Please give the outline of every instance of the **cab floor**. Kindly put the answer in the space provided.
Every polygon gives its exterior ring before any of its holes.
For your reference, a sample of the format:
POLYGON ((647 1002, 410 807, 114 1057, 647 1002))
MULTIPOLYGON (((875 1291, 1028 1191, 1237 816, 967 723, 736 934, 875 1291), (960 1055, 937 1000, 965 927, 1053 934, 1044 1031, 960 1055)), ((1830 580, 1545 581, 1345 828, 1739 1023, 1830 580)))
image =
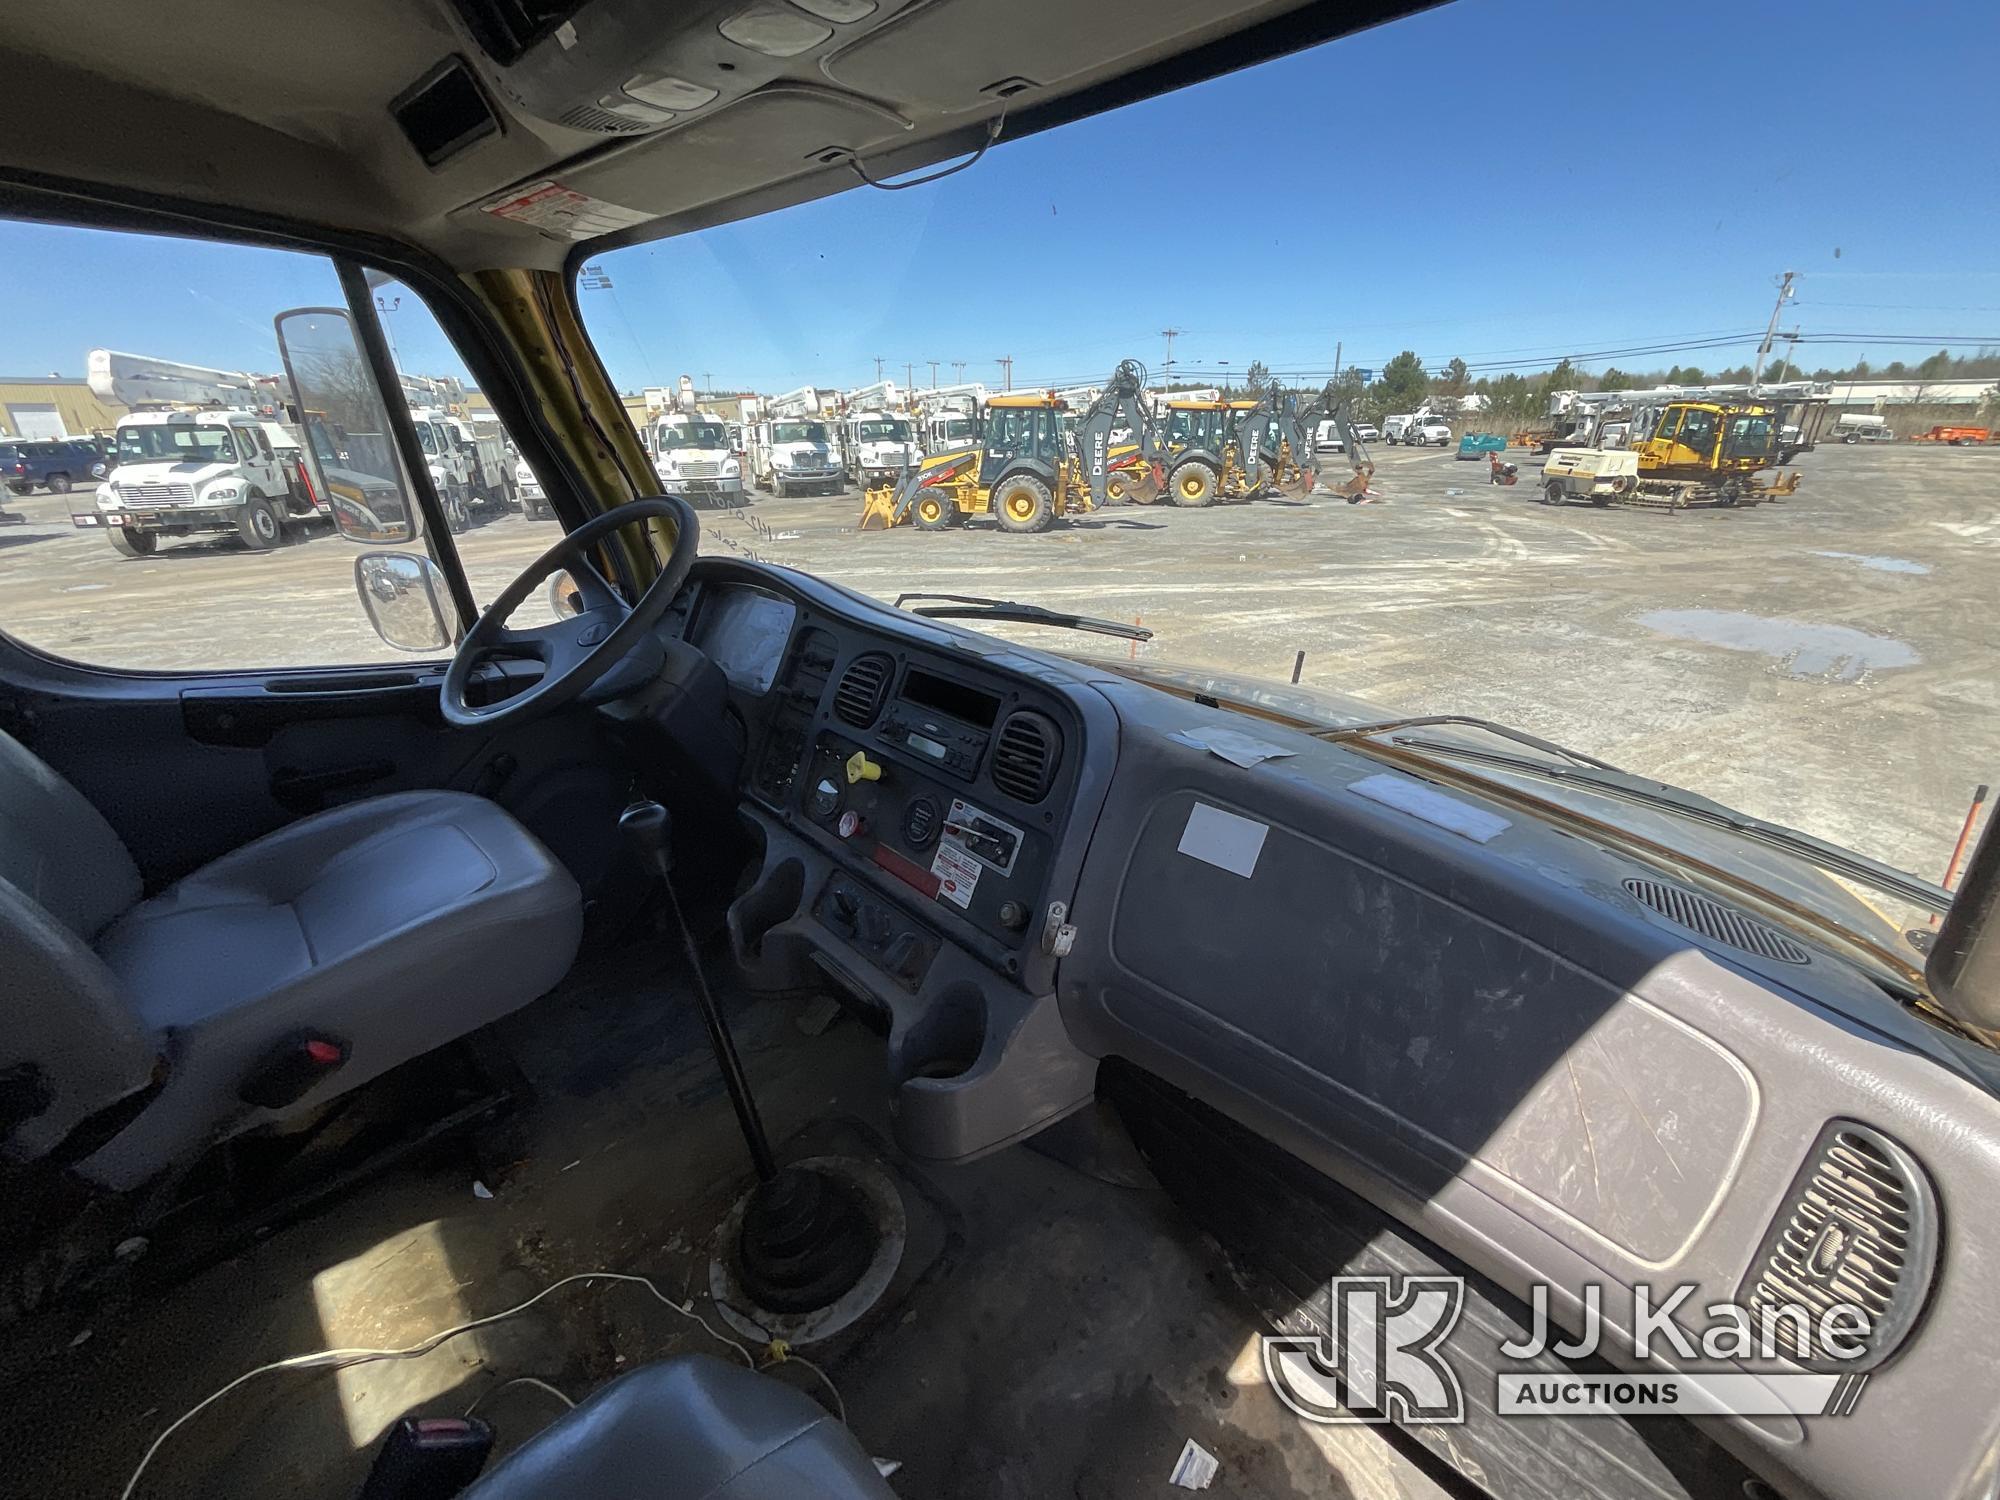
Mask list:
MULTIPOLYGON (((54 1310, 9 1330, 0 1359, 1 1494, 114 1496, 163 1425, 253 1365, 326 1347, 390 1347, 519 1303, 568 1273, 600 1269, 642 1274, 722 1328, 705 1295, 710 1235, 750 1179, 745 1155, 672 945, 650 939, 628 946, 501 1026, 501 1036, 533 1085, 532 1101, 502 1124, 381 1173, 338 1202, 163 1290, 54 1310)), ((1407 1447, 1371 1429, 1308 1427, 1286 1413, 1261 1380, 1253 1318, 1221 1258, 1155 1186, 1114 1186, 1032 1149, 1014 1148, 963 1168, 900 1161, 889 1141, 879 1040, 849 1018, 812 1037, 799 1028, 800 1003, 726 997, 770 1134, 796 1151, 826 1136, 878 1145, 884 1163, 945 1229, 922 1270, 851 1334, 806 1350, 838 1384, 852 1428, 869 1452, 901 1464, 891 1482, 898 1494, 983 1500, 1177 1495, 1167 1478, 1189 1437, 1219 1458, 1214 1496, 1417 1499, 1451 1494, 1407 1447)), ((559 1414, 547 1392, 506 1380, 531 1375, 577 1400, 622 1371, 677 1352, 733 1353, 634 1285, 566 1287, 518 1318, 455 1340, 421 1359, 265 1377, 229 1394, 181 1429, 160 1452, 136 1494, 353 1500, 382 1430, 404 1413, 461 1414, 477 1399, 505 1453, 559 1414)), ((775 1374, 814 1387, 796 1364, 775 1374)))

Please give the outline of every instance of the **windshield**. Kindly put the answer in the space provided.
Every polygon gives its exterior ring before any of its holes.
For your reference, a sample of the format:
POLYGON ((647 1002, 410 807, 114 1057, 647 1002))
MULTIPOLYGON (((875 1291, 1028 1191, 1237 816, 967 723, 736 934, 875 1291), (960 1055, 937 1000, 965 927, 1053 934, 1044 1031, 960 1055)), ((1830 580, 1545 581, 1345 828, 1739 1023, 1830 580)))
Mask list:
MULTIPOLYGON (((1907 165, 1933 157, 1940 49, 1907 49, 1885 77, 1865 32, 1813 36, 1811 60, 1774 93, 1748 61, 1797 55, 1800 9, 1735 12, 1703 114, 1722 133, 1767 134, 1773 120, 1851 119, 1843 78, 1871 78, 1870 125, 1831 154, 1798 142, 1722 195, 1611 192, 1592 199, 1584 230, 1544 204, 1496 214, 1492 198, 1394 171, 1286 206, 1219 256, 1141 231, 1079 251, 1078 226, 1102 224, 1107 161, 1136 224, 1226 223, 1224 201, 1190 203, 1188 182, 1228 182, 1275 141, 1323 138, 1331 76, 1344 119, 1401 118, 1415 75, 1448 110, 1421 127, 1473 143, 1489 138, 1490 68, 1524 46, 1505 6, 1447 6, 1123 108, 997 144, 958 173, 893 194, 861 186, 720 226, 592 255, 619 292, 581 291, 584 321, 621 390, 660 383, 626 323, 675 329, 675 360, 751 403, 808 388, 826 401, 888 382, 922 407, 914 438, 929 462, 983 442, 961 523, 858 530, 869 480, 855 452, 844 499, 749 488, 741 511, 704 515, 703 545, 721 556, 757 555, 882 598, 919 589, 1021 601, 1147 627, 1144 643, 981 619, 971 629, 1136 671, 1186 667, 1213 683, 1272 680, 1327 695, 1349 722, 1452 713, 1501 722, 1939 882, 1978 788, 2000 771, 2000 618, 1991 610, 2000 474, 1990 447, 1913 441, 1937 428, 2000 427, 2000 349, 1980 342, 2000 287, 1988 214, 1962 188, 2000 149, 1984 137, 1935 181, 1907 165), (1124 359, 1143 366, 1159 486, 1114 486, 1102 511, 1050 484, 1057 512, 1043 531, 1011 535, 981 496, 1016 460, 1061 460, 1060 425, 990 401, 1053 391, 1082 412, 1124 359), (1274 461, 1282 424, 1264 430, 1265 461, 1246 477, 1237 412, 1173 410, 1166 403, 1255 400, 1277 387, 1328 419, 1337 404, 1360 443, 1317 421, 1306 486, 1274 461), (1631 480, 1551 490, 1544 465, 1598 433, 1631 480), (1902 195, 1891 219, 1852 193, 1858 164, 1892 174, 1902 195), (867 292, 774 304, 773 275, 867 292), (943 393, 977 383, 984 428, 942 408, 943 393), (1881 422, 1902 438, 1866 447, 1839 438, 1881 422)), ((1684 118, 1684 74, 1639 63, 1617 69, 1621 120, 1684 118)), ((1592 16, 1603 55, 1649 56, 1658 38, 1638 13, 1592 16)), ((1632 823, 1652 811, 1592 792, 1592 815, 1632 823)), ((1464 170, 1482 182, 1508 176, 1473 144, 1464 170)), ((898 435, 873 418, 846 429, 864 439, 898 435)), ((1583 789, 1532 780, 1539 794, 1581 799, 1583 789)), ((786 420, 779 439, 819 435, 786 420)), ((1499 774, 1461 756, 1459 774, 1499 774)))
POLYGON ((774 442, 809 442, 823 444, 827 441, 827 431, 823 424, 816 422, 791 422, 775 422, 773 430, 774 442))
POLYGON ((658 449, 662 452, 686 449, 719 449, 728 446, 727 430, 720 424, 679 424, 656 427, 658 449))
POLYGON ((909 436, 909 427, 906 422, 898 420, 869 420, 860 422, 857 429, 859 439, 863 441, 905 441, 909 436))
POLYGON ((234 463, 237 458, 236 446, 227 428, 186 423, 131 424, 118 430, 118 458, 121 463, 156 461, 205 463, 234 463))

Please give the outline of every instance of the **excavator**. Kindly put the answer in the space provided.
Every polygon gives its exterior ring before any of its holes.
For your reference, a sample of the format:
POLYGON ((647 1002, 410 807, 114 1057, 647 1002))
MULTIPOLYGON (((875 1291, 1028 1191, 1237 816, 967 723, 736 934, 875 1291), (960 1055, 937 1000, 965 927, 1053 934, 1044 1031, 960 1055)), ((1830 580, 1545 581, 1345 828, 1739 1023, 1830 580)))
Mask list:
POLYGON ((895 485, 867 490, 857 530, 887 530, 907 521, 923 531, 945 531, 978 516, 993 515, 1002 531, 1027 534, 1047 530, 1059 516, 1092 510, 1118 499, 1154 498, 1165 479, 1143 402, 1145 371, 1134 361, 1124 361, 1077 424, 1074 445, 1064 427, 1070 404, 1054 391, 996 394, 988 397, 975 441, 928 455, 895 485), (1122 427, 1129 428, 1138 441, 1119 445, 1111 440, 1122 427))

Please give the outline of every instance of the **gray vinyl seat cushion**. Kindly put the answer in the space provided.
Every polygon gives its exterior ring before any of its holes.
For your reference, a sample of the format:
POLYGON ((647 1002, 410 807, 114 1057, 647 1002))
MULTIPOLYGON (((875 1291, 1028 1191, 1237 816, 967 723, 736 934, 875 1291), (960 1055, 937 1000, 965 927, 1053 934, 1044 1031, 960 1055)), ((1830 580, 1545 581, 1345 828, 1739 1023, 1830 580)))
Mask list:
POLYGON ((370 798, 310 816, 225 855, 144 901, 137 870, 114 831, 75 789, 12 739, 0 734, 0 971, 8 976, 0 1019, 0 1155, 26 1161, 63 1145, 81 1125, 134 1098, 144 1107, 82 1159, 80 1171, 110 1188, 133 1188, 219 1138, 275 1116, 240 1100, 242 1084, 279 1045, 310 1031, 344 1043, 347 1061, 283 1111, 299 1113, 502 1016, 547 992, 569 969, 581 940, 582 900, 575 882, 544 846, 492 801, 458 792, 421 791, 370 798))
POLYGON ((461 1500, 795 1500, 895 1500, 895 1495, 850 1432, 808 1396, 771 1377, 707 1356, 685 1356, 642 1367, 607 1385, 525 1444, 461 1494, 461 1500))
POLYGON ((544 847, 494 803, 468 794, 432 791, 372 798, 309 817, 221 857, 113 921, 96 943, 99 955, 132 997, 142 1023, 170 1040, 167 1086, 147 1114, 145 1132, 127 1131, 89 1159, 85 1171, 112 1186, 130 1185, 193 1143, 275 1041, 303 1029, 323 1031, 350 1046, 349 1060, 320 1090, 342 1092, 473 1030, 552 988, 573 962, 581 934, 581 899, 574 882, 544 847))

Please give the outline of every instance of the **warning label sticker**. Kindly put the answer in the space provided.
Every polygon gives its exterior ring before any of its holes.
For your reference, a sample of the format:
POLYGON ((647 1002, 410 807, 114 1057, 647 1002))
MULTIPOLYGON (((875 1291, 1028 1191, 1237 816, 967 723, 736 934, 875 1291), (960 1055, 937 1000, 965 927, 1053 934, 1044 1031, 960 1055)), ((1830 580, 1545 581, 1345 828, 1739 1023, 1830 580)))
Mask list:
POLYGON ((503 194, 481 205, 482 211, 564 239, 583 240, 646 222, 648 215, 575 191, 553 180, 544 180, 503 194))
POLYGON ((952 839, 940 840, 930 870, 939 880, 938 899, 950 901, 963 909, 968 908, 983 868, 979 861, 952 839))

